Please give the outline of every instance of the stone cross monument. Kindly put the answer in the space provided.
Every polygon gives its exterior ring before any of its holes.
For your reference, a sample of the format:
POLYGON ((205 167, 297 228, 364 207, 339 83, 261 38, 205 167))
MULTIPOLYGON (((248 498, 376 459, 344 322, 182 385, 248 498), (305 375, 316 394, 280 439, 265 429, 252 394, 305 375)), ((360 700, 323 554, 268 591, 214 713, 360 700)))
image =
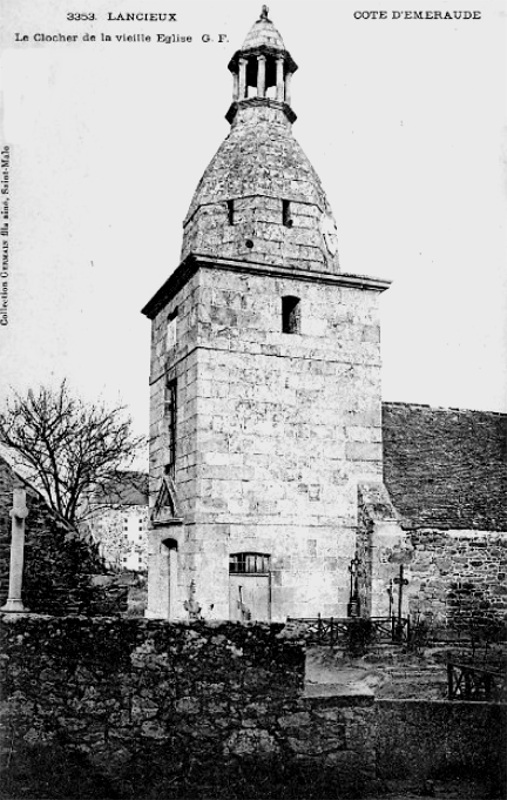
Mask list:
POLYGON ((24 606, 22 600, 22 586, 24 559, 25 525, 25 520, 28 514, 28 510, 26 506, 26 491, 20 479, 15 479, 13 490, 13 505, 10 515, 12 519, 12 534, 10 556, 9 589, 7 601, 1 610, 5 612, 23 612, 27 610, 24 606))

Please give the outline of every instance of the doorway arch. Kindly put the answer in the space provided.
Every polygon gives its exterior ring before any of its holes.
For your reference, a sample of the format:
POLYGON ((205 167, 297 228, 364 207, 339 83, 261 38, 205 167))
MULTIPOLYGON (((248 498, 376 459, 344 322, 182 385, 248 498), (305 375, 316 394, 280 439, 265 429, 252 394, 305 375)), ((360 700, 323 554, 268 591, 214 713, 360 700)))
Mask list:
POLYGON ((165 610, 164 618, 169 619, 174 618, 176 611, 176 603, 178 579, 178 543, 176 539, 172 538, 166 538, 161 543, 161 579, 162 585, 165 589, 164 593, 163 602, 165 606, 165 610))

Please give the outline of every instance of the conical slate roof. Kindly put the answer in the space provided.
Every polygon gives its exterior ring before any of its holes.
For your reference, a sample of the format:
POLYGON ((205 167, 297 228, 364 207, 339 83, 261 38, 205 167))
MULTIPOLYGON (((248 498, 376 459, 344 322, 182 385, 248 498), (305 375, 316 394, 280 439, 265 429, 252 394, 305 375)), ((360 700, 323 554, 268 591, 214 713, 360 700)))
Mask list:
POLYGON ((299 144, 293 136, 289 125, 282 116, 274 120, 269 113, 262 113, 262 109, 256 109, 256 113, 233 127, 204 172, 193 197, 186 219, 190 218, 199 206, 215 202, 223 202, 246 196, 259 195, 313 203, 323 212, 328 209, 328 203, 318 175, 299 144))
POLYGON ((296 118, 290 106, 288 82, 296 66, 285 49, 281 36, 268 17, 265 6, 261 17, 251 28, 241 50, 237 52, 229 67, 236 81, 236 94, 228 114, 231 130, 206 169, 193 196, 184 224, 182 260, 192 253, 314 271, 339 272, 336 244, 336 226, 320 179, 292 133, 292 121, 296 118), (263 59, 265 63, 265 81, 259 65, 263 59))

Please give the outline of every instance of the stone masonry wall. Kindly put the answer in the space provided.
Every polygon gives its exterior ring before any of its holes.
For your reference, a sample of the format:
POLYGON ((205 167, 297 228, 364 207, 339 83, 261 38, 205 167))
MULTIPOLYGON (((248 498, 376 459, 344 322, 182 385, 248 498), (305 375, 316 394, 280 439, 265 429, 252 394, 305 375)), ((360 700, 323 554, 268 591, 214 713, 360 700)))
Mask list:
MULTIPOLYGON (((169 382, 176 381, 177 415, 177 443, 174 479, 177 490, 178 514, 186 521, 193 515, 196 500, 195 491, 198 470, 196 429, 197 409, 197 297, 199 290, 198 276, 194 275, 185 284, 177 296, 158 312, 152 323, 150 381, 150 436, 149 440, 150 508, 154 508, 168 464, 170 441, 169 382), (169 345, 167 339, 168 322, 176 314, 176 340, 169 345)), ((171 618, 188 618, 183 604, 189 600, 193 566, 186 553, 188 539, 184 525, 173 525, 169 528, 150 529, 149 534, 148 572, 149 576, 148 598, 150 614, 164 604, 161 587, 168 579, 164 572, 164 540, 169 538, 177 541, 179 569, 173 575, 175 585, 171 586, 172 605, 171 618)))
MULTIPOLYGON (((406 566, 412 560, 413 550, 409 537, 399 524, 398 518, 384 484, 379 483, 360 484, 358 488, 358 509, 357 554, 359 559, 358 572, 358 590, 361 616, 387 616, 398 612, 399 604, 393 605, 394 594, 389 595, 388 590, 399 576, 400 564, 406 566)), ((407 616, 408 606, 406 599, 402 597, 401 612, 403 616, 407 616)))
POLYGON ((11 518, 9 515, 9 509, 12 508, 12 489, 13 485, 12 480, 13 479, 12 472, 5 462, 0 461, 0 503, 3 511, 0 515, 0 603, 3 605, 7 597, 9 580, 10 543, 11 533, 11 518))
POLYGON ((376 292, 291 279, 201 268, 192 300, 197 303, 197 347, 194 353, 196 379, 191 391, 197 414, 185 428, 185 417, 178 438, 176 489, 182 496, 187 537, 180 554, 195 577, 196 597, 206 617, 228 618, 228 559, 230 552, 255 551, 272 555, 272 618, 282 620, 286 616, 345 615, 348 598, 348 564, 354 553, 358 480, 378 479, 381 471, 379 327, 376 292), (282 296, 299 296, 301 308, 301 334, 281 333, 282 296), (195 442, 195 472, 187 464, 188 441, 195 442))
POLYGON ((197 378, 197 308, 199 288, 198 276, 193 275, 177 295, 157 314, 152 324, 152 333, 150 379, 151 392, 150 409, 150 501, 152 506, 168 459, 169 435, 168 401, 167 382, 177 380, 177 423, 178 437, 176 471, 176 482, 178 489, 178 498, 183 515, 187 516, 193 509, 194 496, 188 487, 196 478, 197 457, 196 426, 197 404, 196 382, 197 378), (177 312, 176 327, 176 342, 170 347, 167 343, 167 322, 177 312))
POLYGON ((0 627, 0 662, 3 692, 0 713, 5 786, 30 787, 33 796, 136 798, 217 796, 226 797, 251 796, 254 787, 260 797, 347 797, 378 789, 384 779, 422 780, 458 770, 479 777, 485 772, 496 785, 501 781, 505 720, 495 704, 374 702, 372 697, 309 697, 303 693, 304 653, 299 645, 284 637, 282 626, 222 624, 189 626, 153 620, 62 618, 29 615, 3 616, 0 627))
POLYGON ((354 553, 358 480, 378 479, 381 470, 379 326, 376 292, 304 281, 241 273, 201 267, 153 321, 151 381, 151 488, 153 504, 169 454, 166 381, 177 378, 177 444, 175 482, 184 527, 156 531, 152 548, 157 551, 164 536, 178 539, 178 617, 185 616, 182 605, 189 596, 192 580, 194 596, 206 618, 229 618, 229 553, 250 551, 272 555, 272 619, 284 619, 286 615, 345 615, 348 598, 347 566, 354 553), (281 302, 286 294, 301 298, 301 335, 281 333, 281 302), (169 348, 166 341, 167 320, 177 311, 177 343, 169 348))
POLYGON ((505 624, 507 617, 507 533, 472 530, 445 531, 425 528, 410 532, 409 538, 414 548, 413 557, 407 574, 409 579, 408 591, 411 613, 414 618, 422 617, 438 626, 444 624, 453 628, 471 631, 491 621, 505 624))
POLYGON ((339 784, 345 790, 374 782, 373 701, 317 701, 302 698, 304 659, 302 648, 280 637, 281 626, 200 625, 188 626, 158 621, 11 616, 3 620, 1 636, 3 700, 1 717, 3 725, 2 740, 10 743, 10 763, 30 758, 30 748, 63 750, 69 769, 78 759, 83 771, 94 776, 107 797, 156 797, 156 787, 171 787, 171 793, 194 781, 201 786, 227 780, 224 773, 239 763, 253 763, 259 771, 266 762, 297 774, 304 767, 314 776, 327 768, 340 769, 339 784), (117 791, 121 786, 121 794, 106 794, 104 786, 117 791))
POLYGON ((378 777, 386 780, 406 782, 408 777, 416 786, 428 779, 462 778, 466 776, 482 778, 489 787, 491 797, 504 796, 506 786, 507 707, 484 702, 463 702, 404 700, 377 700, 376 704, 377 718, 377 734, 376 745, 378 777))

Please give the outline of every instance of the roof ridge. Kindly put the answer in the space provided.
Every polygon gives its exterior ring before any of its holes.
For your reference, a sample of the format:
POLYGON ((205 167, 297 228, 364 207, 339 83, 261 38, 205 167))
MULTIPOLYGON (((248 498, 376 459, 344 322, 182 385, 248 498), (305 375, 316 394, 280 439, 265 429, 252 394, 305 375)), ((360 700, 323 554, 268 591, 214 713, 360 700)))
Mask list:
POLYGON ((386 401, 382 400, 382 406, 388 406, 405 407, 417 409, 426 409, 436 411, 449 411, 472 414, 484 414, 502 417, 507 417, 507 411, 499 411, 484 409, 478 409, 447 406, 436 406, 428 404, 399 401, 386 401))

